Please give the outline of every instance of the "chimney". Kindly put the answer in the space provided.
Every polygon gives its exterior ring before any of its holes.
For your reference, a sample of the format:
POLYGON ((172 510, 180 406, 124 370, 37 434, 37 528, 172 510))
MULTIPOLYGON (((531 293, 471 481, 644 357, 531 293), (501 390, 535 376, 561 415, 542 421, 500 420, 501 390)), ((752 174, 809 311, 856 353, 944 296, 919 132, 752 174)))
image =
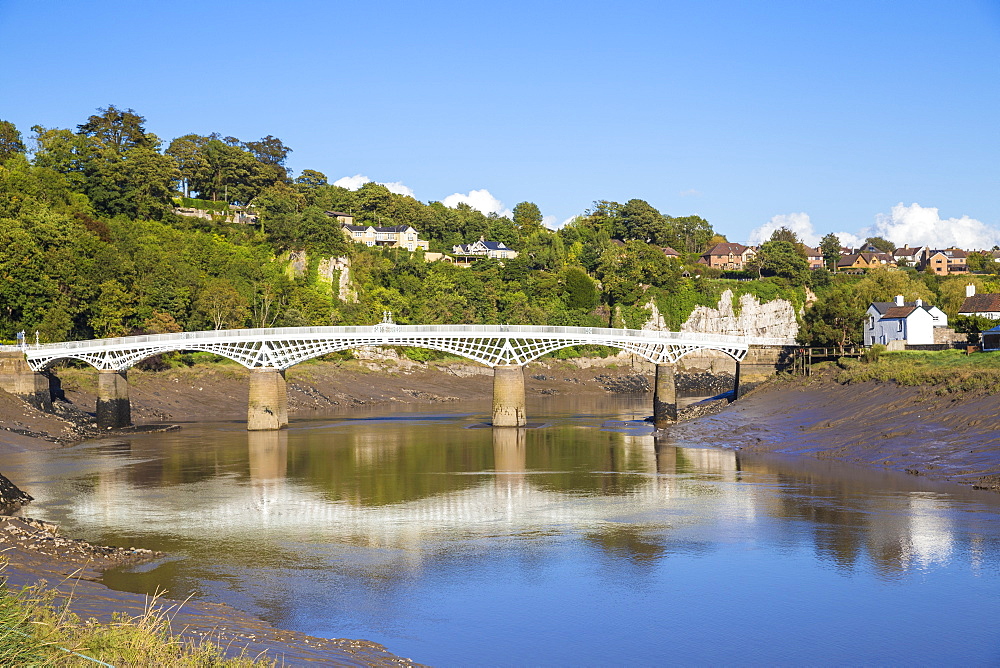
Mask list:
POLYGON ((923 303, 921 299, 916 299, 915 301, 915 305, 917 308, 921 308, 923 305, 923 303))
POLYGON ((904 304, 904 297, 901 295, 897 295, 895 298, 895 305, 898 306, 903 306, 904 304))
POLYGON ((976 286, 973 284, 968 284, 966 287, 966 298, 970 297, 975 296, 976 292, 976 286))

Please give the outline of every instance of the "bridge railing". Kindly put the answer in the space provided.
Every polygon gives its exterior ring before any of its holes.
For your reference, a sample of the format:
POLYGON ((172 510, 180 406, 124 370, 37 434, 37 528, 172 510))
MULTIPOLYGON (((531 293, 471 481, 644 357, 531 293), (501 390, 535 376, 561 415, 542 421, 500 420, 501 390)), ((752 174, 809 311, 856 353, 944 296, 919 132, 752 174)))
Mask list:
POLYGON ((720 343, 738 345, 789 345, 786 339, 762 337, 749 337, 706 333, 582 327, 514 325, 383 325, 366 326, 294 327, 220 330, 145 335, 32 345, 27 347, 32 351, 124 347, 125 348, 143 344, 170 343, 185 341, 205 342, 222 340, 247 339, 269 340, 290 338, 372 336, 392 338, 415 338, 425 335, 509 336, 513 334, 521 334, 527 337, 564 337, 599 340, 604 339, 645 339, 683 343, 720 343))

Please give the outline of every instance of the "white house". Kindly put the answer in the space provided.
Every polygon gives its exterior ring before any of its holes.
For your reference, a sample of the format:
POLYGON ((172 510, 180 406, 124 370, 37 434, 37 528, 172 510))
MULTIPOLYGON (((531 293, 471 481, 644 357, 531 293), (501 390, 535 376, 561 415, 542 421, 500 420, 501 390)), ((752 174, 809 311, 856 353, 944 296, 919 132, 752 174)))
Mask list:
POLYGON ((888 345, 891 341, 900 341, 906 344, 918 345, 935 343, 934 336, 934 328, 947 326, 947 315, 937 307, 923 304, 922 300, 905 303, 902 295, 897 295, 894 302, 874 302, 868 307, 864 333, 864 345, 869 346, 876 344, 888 345))
POLYGON ((975 285, 971 284, 966 286, 966 298, 958 311, 958 315, 963 316, 976 316, 988 318, 996 320, 1000 320, 1000 294, 994 293, 981 294, 977 295, 975 285))
POLYGON ((502 242, 497 242, 487 241, 482 237, 472 244, 458 244, 453 247, 453 254, 463 256, 484 256, 496 259, 512 259, 517 257, 518 253, 514 250, 509 248, 502 242))

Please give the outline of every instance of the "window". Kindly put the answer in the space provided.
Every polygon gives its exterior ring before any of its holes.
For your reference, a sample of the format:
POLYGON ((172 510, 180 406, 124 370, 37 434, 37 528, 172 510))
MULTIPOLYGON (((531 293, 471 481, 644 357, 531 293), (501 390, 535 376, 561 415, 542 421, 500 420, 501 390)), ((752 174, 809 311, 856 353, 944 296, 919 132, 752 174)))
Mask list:
POLYGON ((902 332, 903 330, 903 320, 899 318, 897 325, 897 331, 902 332))

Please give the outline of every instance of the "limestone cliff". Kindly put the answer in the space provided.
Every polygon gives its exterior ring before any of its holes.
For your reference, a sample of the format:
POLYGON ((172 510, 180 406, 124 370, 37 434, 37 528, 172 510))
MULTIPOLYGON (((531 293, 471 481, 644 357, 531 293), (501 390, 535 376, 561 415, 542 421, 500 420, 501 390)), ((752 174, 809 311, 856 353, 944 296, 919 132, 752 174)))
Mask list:
MULTIPOLYGON (((350 272, 351 266, 349 257, 331 257, 323 257, 319 262, 317 270, 317 280, 322 283, 331 284, 331 289, 335 289, 339 299, 346 302, 357 302, 357 295, 352 286, 350 272), (332 286, 336 278, 337 286, 332 286)), ((308 268, 308 258, 305 250, 294 250, 289 252, 289 261, 288 270, 293 277, 303 276, 308 268)))
MULTIPOLYGON (((738 309, 734 307, 732 290, 726 290, 720 298, 717 309, 698 305, 679 330, 683 332, 697 332, 785 339, 789 345, 793 344, 798 331, 798 325, 793 305, 788 300, 778 299, 763 304, 754 295, 744 294, 738 299, 738 309)), ((667 329, 663 318, 654 303, 650 302, 646 307, 652 311, 650 319, 642 329, 660 330, 667 329)))

